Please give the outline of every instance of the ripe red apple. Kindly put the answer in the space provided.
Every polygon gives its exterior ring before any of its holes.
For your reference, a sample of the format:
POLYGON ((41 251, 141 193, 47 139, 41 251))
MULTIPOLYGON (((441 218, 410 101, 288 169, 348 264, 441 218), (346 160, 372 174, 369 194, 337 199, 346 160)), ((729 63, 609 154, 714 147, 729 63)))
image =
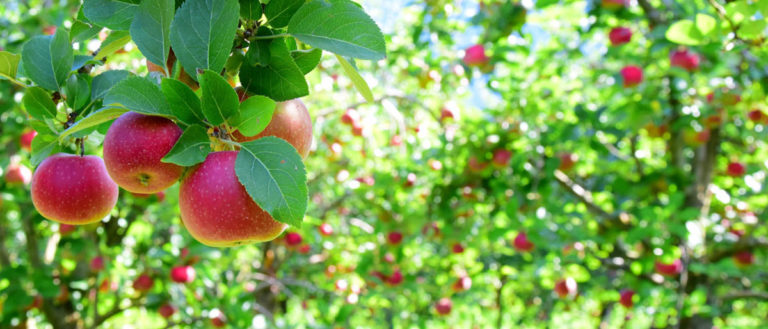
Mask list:
POLYGON ((401 232, 395 231, 394 232, 390 232, 387 236, 387 240, 389 244, 394 245, 400 244, 403 238, 403 234, 401 232))
POLYGON ((176 266, 171 269, 170 273, 171 281, 179 283, 188 283, 193 281, 195 277, 195 271, 193 267, 184 265, 186 266, 176 266))
POLYGON ((554 290, 560 298, 564 298, 570 296, 575 296, 577 293, 577 285, 576 281, 572 278, 568 277, 569 278, 562 279, 557 282, 554 287, 554 290))
POLYGON ((566 172, 570 171, 574 166, 578 158, 575 154, 570 153, 566 152, 559 155, 560 161, 559 170, 566 172))
POLYGON ((622 8, 627 7, 630 5, 630 0, 602 0, 602 5, 604 8, 613 10, 622 8))
POLYGON ((483 66, 490 61, 485 53, 485 49, 483 45, 477 44, 470 47, 465 50, 465 54, 463 58, 464 63, 468 66, 483 66))
POLYGON ((54 35, 56 31, 57 27, 58 26, 45 26, 47 27, 43 27, 42 32, 45 35, 54 35))
POLYGON ((359 121, 360 117, 358 112, 354 109, 350 108, 345 111, 341 118, 341 122, 344 124, 352 126, 359 121))
POLYGON ((303 244, 298 248, 298 252, 302 254, 308 254, 311 250, 311 246, 308 244, 303 244))
POLYGON ((511 158, 512 154, 512 152, 508 150, 504 149, 499 149, 494 152, 492 162, 494 166, 498 167, 502 167, 506 166, 511 158))
POLYGON ((29 168, 22 164, 16 163, 12 163, 8 165, 5 171, 5 179, 6 183, 11 184, 21 184, 25 185, 30 184, 33 177, 32 171, 29 168))
POLYGON ((443 122, 448 119, 453 120, 455 119, 455 114, 453 110, 449 108, 445 107, 444 106, 441 110, 440 121, 443 122))
POLYGON ((754 262, 754 256, 751 252, 747 251, 740 251, 742 252, 737 252, 733 257, 734 262, 739 266, 748 266, 753 264, 754 262))
POLYGON ((24 132, 20 137, 20 147, 28 151, 31 151, 31 145, 34 138, 37 134, 38 133, 34 130, 29 130, 31 131, 24 132))
POLYGON ((164 304, 158 308, 158 312, 163 318, 167 319, 171 317, 176 311, 176 308, 170 304, 166 303, 164 304))
POLYGON ((620 72, 623 78, 623 87, 627 88, 635 86, 641 83, 643 79, 643 72, 641 68, 637 66, 632 65, 628 65, 623 68, 620 72))
POLYGON ((614 27, 609 33, 609 40, 613 46, 617 46, 625 44, 631 41, 632 33, 631 29, 624 27, 614 27))
POLYGON ((116 204, 119 190, 117 185, 110 179, 102 159, 96 156, 80 156, 68 154, 57 154, 44 159, 34 173, 31 185, 31 195, 34 206, 42 216, 57 222, 66 224, 81 225, 96 222, 107 216, 116 204))
POLYGON ((520 232, 515 238, 513 242, 513 245, 516 250, 524 252, 528 252, 534 249, 534 244, 528 240, 527 235, 525 232, 520 232))
POLYGON ((745 165, 739 162, 730 162, 727 167, 726 173, 730 176, 735 177, 739 177, 743 176, 746 172, 746 168, 745 165))
POLYGON ((78 226, 66 224, 59 224, 59 228, 58 230, 61 236, 67 235, 74 231, 77 227, 78 226))
POLYGON ((700 61, 700 57, 696 54, 691 52, 687 49, 680 49, 674 51, 670 53, 670 65, 673 67, 679 67, 684 69, 688 71, 693 71, 699 68, 700 61))
POLYGON ((357 122, 353 124, 352 131, 353 135, 357 137, 362 137, 364 133, 364 128, 362 124, 358 122, 357 122))
POLYGON ((386 282, 391 285, 395 286, 398 285, 403 282, 404 278, 400 270, 398 269, 397 269, 393 271, 393 273, 387 278, 386 282))
POLYGON ((450 298, 445 297, 438 300, 439 301, 435 304, 435 308, 436 312, 440 315, 446 315, 450 314, 452 307, 452 302, 450 298))
POLYGON ((452 252, 456 254, 459 254, 464 252, 464 247, 459 243, 454 243, 452 246, 452 252))
POLYGON ((413 187, 417 179, 417 177, 415 173, 409 173, 406 178, 405 187, 413 187))
POLYGON ((633 297, 635 293, 635 292, 630 289, 625 289, 620 292, 620 296, 619 303, 625 307, 626 308, 632 308, 634 303, 633 302, 633 297))
POLYGON ((222 313, 217 309, 213 309, 209 314, 209 318, 210 316, 211 323, 214 327, 219 328, 224 327, 226 323, 226 319, 223 313, 222 313))
POLYGON ((452 284, 452 289, 457 292, 469 290, 471 288, 472 282, 471 278, 470 278, 466 276, 462 276, 454 282, 453 286, 452 284))
POLYGON ((179 194, 179 205, 181 212, 181 218, 188 232, 199 241, 210 246, 231 246, 245 243, 266 241, 274 239, 282 233, 286 225, 276 221, 253 201, 235 174, 234 165, 237 155, 236 151, 211 152, 204 162, 191 169, 181 182, 179 194))
POLYGON ((93 272, 98 272, 104 269, 105 267, 105 261, 103 256, 97 256, 92 259, 90 263, 90 267, 93 272))
POLYGON ((159 192, 173 185, 181 176, 185 168, 176 164, 160 162, 162 158, 169 152, 183 132, 172 120, 157 116, 149 116, 133 112, 129 112, 120 116, 110 127, 104 139, 103 155, 105 164, 112 179, 121 187, 130 192, 150 194, 159 192))
POLYGON ((761 124, 766 122, 768 118, 768 116, 759 109, 752 109, 748 114, 748 118, 752 121, 756 122, 757 123, 761 123, 761 124))
POLYGON ((311 117, 304 103, 298 99, 294 99, 283 102, 278 102, 271 121, 263 131, 257 135, 250 137, 245 137, 239 131, 235 131, 233 135, 236 141, 243 142, 255 140, 262 137, 271 136, 277 137, 283 139, 292 145, 297 151, 302 158, 306 158, 309 153, 312 142, 312 122, 311 117))
POLYGON ((676 259, 671 263, 662 263, 658 261, 655 262, 655 268, 656 272, 662 275, 672 277, 676 276, 680 274, 682 270, 682 263, 680 259, 676 259))
POLYGON ((321 235, 325 236, 329 236, 333 234, 333 228, 330 224, 326 223, 322 223, 318 228, 319 231, 321 235))
POLYGON ((145 292, 149 290, 153 287, 154 283, 154 279, 147 274, 145 273, 144 273, 134 280, 133 285, 133 289, 140 292, 145 292))
POLYGON ((285 239, 286 245, 293 247, 297 246, 301 244, 303 240, 301 235, 298 233, 294 232, 290 232, 285 235, 285 239))

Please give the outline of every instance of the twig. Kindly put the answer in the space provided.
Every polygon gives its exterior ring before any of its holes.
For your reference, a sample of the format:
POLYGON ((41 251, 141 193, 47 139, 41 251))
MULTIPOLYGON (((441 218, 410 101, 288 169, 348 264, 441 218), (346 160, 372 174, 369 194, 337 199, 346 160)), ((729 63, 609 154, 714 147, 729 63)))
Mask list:
POLYGON ((737 299, 745 299, 750 298, 755 299, 768 300, 768 293, 752 291, 741 291, 737 292, 732 292, 720 298, 726 301, 737 299))
MULTIPOLYGON (((559 170, 555 170, 554 175, 559 184, 583 203, 590 212, 604 219, 611 223, 618 223, 625 225, 618 216, 609 213, 596 204, 595 203, 592 197, 592 193, 570 179, 566 174, 559 170)), ((604 225, 608 223, 603 223, 604 225)))

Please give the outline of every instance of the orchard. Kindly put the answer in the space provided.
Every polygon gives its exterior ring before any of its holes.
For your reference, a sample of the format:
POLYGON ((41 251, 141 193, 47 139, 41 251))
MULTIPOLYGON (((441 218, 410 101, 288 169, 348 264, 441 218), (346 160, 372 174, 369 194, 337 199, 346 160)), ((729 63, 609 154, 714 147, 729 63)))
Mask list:
POLYGON ((0 328, 767 328, 768 322, 768 213, 767 178, 768 2, 760 0, 426 0, 6 0, 0 6, 0 198, 0 328))

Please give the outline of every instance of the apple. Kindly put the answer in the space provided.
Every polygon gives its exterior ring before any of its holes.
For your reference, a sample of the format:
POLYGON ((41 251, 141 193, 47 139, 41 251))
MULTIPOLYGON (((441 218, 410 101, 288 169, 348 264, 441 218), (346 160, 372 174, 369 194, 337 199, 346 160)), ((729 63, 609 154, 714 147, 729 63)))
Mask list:
POLYGON ((45 26, 47 27, 43 27, 42 32, 44 35, 48 35, 50 36, 54 35, 57 29, 57 26, 45 26))
POLYGON ((684 69, 688 71, 693 71, 699 68, 700 61, 700 57, 696 54, 691 52, 687 49, 680 49, 674 51, 670 53, 670 65, 673 67, 679 67, 684 69))
POLYGON ((746 172, 746 168, 745 165, 739 162, 730 162, 727 167, 726 171, 727 175, 734 177, 739 177, 743 176, 746 172))
POLYGON ((466 49, 463 59, 464 63, 468 66, 483 66, 489 62, 489 58, 485 53, 485 49, 483 45, 477 44, 466 49))
POLYGON ((211 246, 232 246, 246 243, 267 241, 272 240, 282 233, 286 225, 276 221, 256 204, 239 181, 235 173, 234 166, 237 155, 237 151, 223 151, 210 153, 204 162, 190 169, 188 174, 182 179, 179 192, 179 204, 182 222, 191 235, 204 244, 211 246))
POLYGON ((304 103, 298 99, 295 99, 283 102, 278 102, 270 123, 267 126, 262 132, 254 136, 248 137, 242 135, 238 130, 232 134, 237 142, 245 142, 255 140, 262 137, 271 136, 280 138, 291 144, 304 159, 309 153, 312 142, 312 122, 311 117, 304 103))
POLYGON ((208 313, 213 327, 219 328, 224 327, 226 323, 226 319, 223 313, 217 309, 215 309, 208 313))
POLYGON ((133 289, 140 292, 145 292, 149 290, 153 287, 154 283, 154 279, 147 274, 143 273, 133 281, 133 289))
POLYGON ((97 256, 92 259, 90 263, 90 267, 93 272, 98 272, 104 269, 105 267, 105 261, 103 256, 97 256))
POLYGON ((508 150, 504 149, 499 149, 494 152, 492 162, 494 166, 498 167, 502 167, 506 166, 511 158, 512 154, 512 152, 508 150))
POLYGON ((457 292, 469 290, 471 288, 472 282, 471 278, 470 278, 466 276, 462 276, 454 282, 453 286, 452 284, 452 289, 457 292))
POLYGON ((401 146, 403 141, 401 136, 399 135, 393 135, 390 140, 390 146, 395 146, 393 147, 401 146))
POLYGON ((393 263, 395 262, 395 258, 393 254, 389 252, 387 252, 384 256, 384 261, 388 263, 393 263))
POLYGON ((195 271, 193 267, 184 265, 186 266, 176 266, 172 268, 170 272, 170 276, 172 281, 178 283, 188 283, 193 281, 195 277, 195 271))
POLYGON ((364 129, 361 123, 357 122, 353 124, 352 131, 353 135, 357 137, 362 137, 364 133, 364 129))
POLYGON ((77 227, 78 226, 66 224, 61 223, 63 224, 59 224, 59 228, 58 230, 61 236, 67 235, 74 231, 77 227))
POLYGON ((339 279, 335 282, 335 286, 334 284, 336 290, 342 292, 348 289, 348 284, 347 280, 343 279, 339 279))
POLYGON ((349 108, 344 113, 341 118, 341 122, 344 124, 352 126, 359 121, 360 117, 358 112, 355 109, 349 108))
POLYGON ((82 225, 99 221, 109 214, 116 204, 119 190, 117 184, 111 180, 104 165, 103 160, 96 156, 80 156, 68 154, 57 154, 44 159, 33 174, 31 185, 31 196, 34 206, 43 217, 63 224, 82 225))
POLYGON ((167 163, 160 161, 171 149, 182 134, 182 130, 171 120, 157 116, 149 116, 133 112, 129 112, 120 116, 110 127, 104 139, 103 154, 105 164, 110 176, 121 187, 130 192, 148 194, 157 193, 174 184, 182 175, 184 167, 171 163, 167 163))
POLYGON ((625 289, 620 292, 620 296, 619 303, 626 308, 632 308, 634 303, 633 302, 633 297, 635 293, 635 292, 630 289, 625 289))
POLYGON ((285 235, 285 239, 286 245, 293 247, 297 246, 301 244, 303 240, 301 235, 298 233, 292 232, 290 232, 285 235))
POLYGON ((158 312, 163 318, 167 319, 171 317, 176 311, 175 307, 168 303, 165 303, 158 308, 158 312))
POLYGON ((662 275, 672 277, 676 276, 680 274, 682 270, 682 263, 680 259, 676 259, 671 263, 664 263, 657 261, 655 263, 655 268, 656 272, 662 275))
POLYGON ((626 88, 633 87, 641 83, 643 79, 643 72, 641 68, 637 66, 632 65, 628 65, 621 69, 620 73, 623 79, 623 86, 626 88))
POLYGON ((668 126, 666 124, 658 125, 652 122, 647 123, 644 127, 649 137, 654 138, 661 138, 666 134, 668 130, 668 126))
POLYGON ((22 164, 16 163, 12 163, 8 165, 5 171, 5 179, 6 183, 11 184, 21 184, 25 185, 30 184, 33 177, 32 171, 29 168, 22 164))
POLYGON ((515 238, 513 242, 513 245, 516 250, 524 252, 528 252, 534 249, 534 244, 529 241, 525 232, 520 232, 515 238))
POLYGON ((734 262, 739 266, 748 266, 753 264, 754 262, 754 256, 751 252, 747 251, 740 251, 742 252, 737 252, 733 257, 734 262))
POLYGON ((298 252, 302 254, 308 254, 311 250, 311 246, 307 244, 303 244, 298 248, 298 252))
POLYGON ((387 240, 389 244, 394 245, 396 245, 400 244, 403 239, 403 235, 401 232, 395 231, 394 232, 390 232, 387 236, 387 240))
POLYGON ((409 173, 406 178, 405 187, 413 187, 417 179, 417 177, 415 173, 409 173))
POLYGON ((613 46, 617 46, 625 44, 631 42, 632 33, 631 29, 624 27, 614 27, 609 33, 609 40, 613 46))
POLYGON ((438 160, 432 159, 428 160, 429 166, 432 170, 437 171, 441 170, 443 167, 442 162, 438 160))
POLYGON ((31 147, 33 139, 34 139, 37 134, 38 133, 34 130, 29 130, 31 131, 24 132, 20 137, 20 147, 28 151, 31 151, 31 147))
POLYGON ((404 278, 400 270, 398 269, 397 269, 393 271, 393 273, 387 278, 386 282, 390 285, 394 286, 398 285, 403 282, 404 278))
POLYGON ((575 296, 577 293, 577 285, 576 281, 572 278, 568 277, 560 280, 555 284, 554 289, 555 293, 561 298, 565 298, 569 296, 575 296))
POLYGON ((479 161, 477 157, 475 156, 471 156, 468 161, 468 166, 471 172, 480 172, 487 168, 488 164, 488 163, 483 162, 479 161))
POLYGON ((438 300, 439 301, 435 304, 435 308, 436 312, 440 315, 446 315, 450 314, 452 307, 452 302, 450 298, 445 297, 438 300))
POLYGON ((604 8, 613 10, 622 8, 627 7, 630 5, 630 0, 602 0, 602 5, 604 8))
POLYGON ((375 178, 371 176, 366 176, 362 177, 359 177, 355 179, 362 184, 368 185, 369 186, 373 186, 375 183, 375 178))
POLYGON ((329 236, 333 234, 333 228, 330 224, 326 223, 322 223, 318 228, 319 231, 321 235, 325 236, 329 236))
POLYGON ((560 161, 559 170, 566 172, 570 171, 574 166, 576 162, 578 159, 577 155, 570 153, 565 153, 559 154, 560 161))
POLYGON ((456 116, 455 115, 454 111, 452 109, 445 107, 444 106, 441 110, 440 121, 443 122, 446 120, 451 119, 449 120, 454 120, 456 116))
POLYGON ((464 247, 459 243, 454 243, 452 246, 452 252, 455 254, 460 254, 464 252, 464 247))
POLYGON ((766 122, 768 118, 765 113, 758 109, 752 109, 748 114, 748 118, 752 121, 756 122, 757 123, 761 123, 761 124, 766 122))

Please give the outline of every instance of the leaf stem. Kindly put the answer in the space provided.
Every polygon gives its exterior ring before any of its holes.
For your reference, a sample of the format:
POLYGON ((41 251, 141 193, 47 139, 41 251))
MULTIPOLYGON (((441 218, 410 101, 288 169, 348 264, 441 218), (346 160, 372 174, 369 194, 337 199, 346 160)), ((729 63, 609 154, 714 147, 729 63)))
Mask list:
POLYGON ((260 40, 275 39, 279 38, 290 37, 291 35, 287 33, 282 33, 280 34, 264 36, 254 36, 249 39, 251 40, 260 40))

